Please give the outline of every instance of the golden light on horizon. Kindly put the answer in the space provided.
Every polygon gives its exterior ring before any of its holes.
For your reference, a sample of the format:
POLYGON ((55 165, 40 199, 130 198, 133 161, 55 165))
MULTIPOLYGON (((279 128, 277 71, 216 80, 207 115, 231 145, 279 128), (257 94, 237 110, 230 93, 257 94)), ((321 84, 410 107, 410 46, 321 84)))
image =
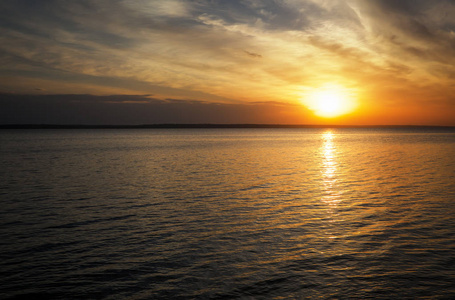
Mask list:
POLYGON ((454 36, 455 2, 444 0, 426 1, 413 1, 411 5, 400 5, 400 1, 322 0, 275 1, 232 1, 130 0, 126 1, 84 0, 98 4, 84 6, 75 1, 53 1, 47 4, 39 0, 36 5, 22 5, 20 1, 0 1, 2 12, 0 58, 9 63, 0 65, 0 123, 23 124, 71 123, 78 124, 167 124, 173 123, 333 125, 404 125, 455 126, 455 57, 453 49, 454 36), (159 20, 145 27, 138 20, 159 20), (62 18, 60 13, 74 11, 62 18))
POLYGON ((304 101, 304 104, 318 116, 325 118, 332 118, 336 117, 352 112, 355 108, 355 103, 354 98, 351 92, 347 89, 342 86, 338 85, 327 85, 320 88, 315 89, 310 91, 304 101))

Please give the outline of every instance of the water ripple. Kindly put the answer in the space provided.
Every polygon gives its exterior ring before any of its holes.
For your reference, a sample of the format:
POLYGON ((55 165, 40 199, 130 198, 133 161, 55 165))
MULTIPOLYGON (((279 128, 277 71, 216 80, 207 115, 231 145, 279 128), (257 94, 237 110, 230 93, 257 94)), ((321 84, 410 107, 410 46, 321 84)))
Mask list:
POLYGON ((3 298, 26 299, 154 299, 306 298, 311 299, 448 299, 455 298, 455 254, 454 187, 455 163, 453 154, 455 134, 450 132, 441 133, 336 129, 329 131, 319 130, 196 130, 94 131, 58 132, 50 131, 1 133, 0 190, 2 205, 0 212, 0 292, 3 298))

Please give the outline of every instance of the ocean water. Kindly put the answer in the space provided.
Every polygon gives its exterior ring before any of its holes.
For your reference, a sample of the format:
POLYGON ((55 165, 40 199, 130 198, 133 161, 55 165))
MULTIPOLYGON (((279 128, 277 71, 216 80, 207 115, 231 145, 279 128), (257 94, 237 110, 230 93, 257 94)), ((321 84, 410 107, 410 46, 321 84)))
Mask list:
POLYGON ((455 299, 455 131, 412 129, 164 129, 86 130, 1 130, 0 136, 0 299, 354 299, 455 299))

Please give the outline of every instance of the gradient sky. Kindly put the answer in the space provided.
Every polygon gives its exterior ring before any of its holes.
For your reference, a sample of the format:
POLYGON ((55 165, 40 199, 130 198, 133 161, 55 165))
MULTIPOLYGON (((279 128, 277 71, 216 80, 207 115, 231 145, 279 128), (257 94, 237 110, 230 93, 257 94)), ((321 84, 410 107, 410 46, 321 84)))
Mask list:
POLYGON ((191 1, 169 0, 2 0, 0 4, 0 123, 56 123, 115 124, 192 123, 270 123, 293 124, 370 124, 455 125, 455 1, 403 0, 242 0, 199 0, 191 1), (327 85, 341 86, 357 104, 354 111, 341 117, 330 119, 318 117, 304 103, 311 93, 327 85))

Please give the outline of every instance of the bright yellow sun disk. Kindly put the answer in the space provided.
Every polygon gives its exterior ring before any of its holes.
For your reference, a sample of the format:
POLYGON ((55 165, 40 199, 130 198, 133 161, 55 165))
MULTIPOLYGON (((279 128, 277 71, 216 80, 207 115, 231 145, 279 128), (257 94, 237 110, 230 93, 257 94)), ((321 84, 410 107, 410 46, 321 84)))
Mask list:
POLYGON ((327 118, 331 118, 343 115, 350 112, 354 109, 354 102, 347 90, 341 87, 337 86, 329 86, 311 91, 306 98, 306 105, 318 116, 327 118))

